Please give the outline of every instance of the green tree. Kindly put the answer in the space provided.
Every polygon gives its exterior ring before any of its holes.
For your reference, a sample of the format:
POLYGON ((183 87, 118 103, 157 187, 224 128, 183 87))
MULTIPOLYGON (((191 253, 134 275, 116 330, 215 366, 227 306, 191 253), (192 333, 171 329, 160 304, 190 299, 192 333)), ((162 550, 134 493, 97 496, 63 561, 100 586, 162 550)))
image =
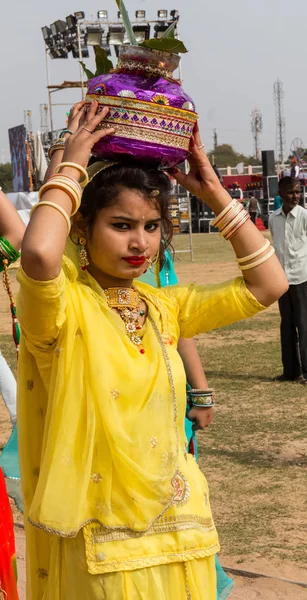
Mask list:
POLYGON ((216 150, 212 150, 207 153, 211 161, 214 155, 214 160, 215 164, 219 167, 225 167, 229 166, 234 167, 239 163, 243 162, 245 166, 250 165, 259 165, 259 160, 253 157, 249 156, 236 152, 230 144, 223 144, 218 146, 216 150))
POLYGON ((3 164, 0 164, 0 185, 5 193, 13 192, 12 170, 12 168, 11 163, 7 163, 3 164))

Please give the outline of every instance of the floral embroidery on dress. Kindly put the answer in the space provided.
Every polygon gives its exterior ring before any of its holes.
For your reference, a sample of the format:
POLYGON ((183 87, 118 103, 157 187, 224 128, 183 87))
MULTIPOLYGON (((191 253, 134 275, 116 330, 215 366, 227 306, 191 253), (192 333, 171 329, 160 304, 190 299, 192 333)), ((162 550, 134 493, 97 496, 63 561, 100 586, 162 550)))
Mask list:
POLYGON ((27 380, 26 384, 27 388, 27 390, 32 391, 34 386, 34 381, 32 380, 27 380))
POLYGON ((157 444, 157 439, 156 437, 152 437, 151 440, 151 444, 152 448, 155 448, 157 444))
POLYGON ((82 337, 82 333, 80 327, 78 327, 77 331, 76 329, 76 334, 74 335, 82 337))
POLYGON ((44 579, 48 577, 48 572, 47 570, 43 568, 39 568, 38 570, 37 568, 37 574, 39 578, 44 579))
POLYGON ((91 475, 91 480, 95 483, 100 483, 102 480, 102 475, 100 473, 96 472, 91 475))
POLYGON ((173 500, 175 504, 179 505, 183 505, 187 502, 190 496, 190 487, 188 482, 185 476, 180 472, 178 470, 172 480, 172 485, 175 491, 173 500))
POLYGON ((116 389, 112 389, 114 390, 111 390, 111 397, 115 400, 120 396, 120 392, 116 389))

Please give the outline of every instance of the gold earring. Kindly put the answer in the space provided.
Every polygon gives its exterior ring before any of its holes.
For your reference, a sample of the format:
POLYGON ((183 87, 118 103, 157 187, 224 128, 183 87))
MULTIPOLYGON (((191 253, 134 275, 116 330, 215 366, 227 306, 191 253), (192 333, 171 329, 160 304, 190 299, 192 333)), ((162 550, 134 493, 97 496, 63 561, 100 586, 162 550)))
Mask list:
POLYGON ((80 247, 79 252, 80 265, 82 270, 85 271, 89 263, 86 248, 86 240, 84 237, 80 237, 79 240, 80 247))

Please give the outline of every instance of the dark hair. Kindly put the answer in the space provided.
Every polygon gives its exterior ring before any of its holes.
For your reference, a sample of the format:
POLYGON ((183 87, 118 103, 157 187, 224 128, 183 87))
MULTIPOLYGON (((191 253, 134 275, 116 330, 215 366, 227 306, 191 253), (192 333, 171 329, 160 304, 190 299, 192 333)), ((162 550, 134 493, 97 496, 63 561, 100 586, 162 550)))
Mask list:
POLYGON ((169 215, 169 202, 171 195, 172 186, 169 177, 161 171, 150 166, 136 164, 131 161, 113 165, 97 174, 85 188, 82 197, 81 205, 78 212, 83 216, 82 225, 91 231, 97 218, 98 212, 102 209, 112 205, 116 200, 117 196, 122 189, 126 188, 136 190, 143 194, 146 199, 159 210, 161 217, 161 234, 160 257, 163 259, 164 252, 171 244, 173 232, 173 225, 169 215), (159 190, 159 195, 152 197, 149 195, 155 190, 159 190))
POLYGON ((300 185, 300 180, 297 178, 296 178, 289 176, 285 176, 280 179, 279 182, 278 188, 280 193, 282 194, 286 189, 290 187, 294 187, 296 185, 300 185))

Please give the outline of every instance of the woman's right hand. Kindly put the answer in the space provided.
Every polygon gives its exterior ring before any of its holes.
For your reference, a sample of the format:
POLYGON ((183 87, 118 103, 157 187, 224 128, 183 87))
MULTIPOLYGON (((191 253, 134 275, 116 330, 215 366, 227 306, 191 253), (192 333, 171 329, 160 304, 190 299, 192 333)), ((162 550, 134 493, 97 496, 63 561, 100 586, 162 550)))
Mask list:
POLYGON ((87 166, 93 146, 101 139, 106 136, 114 134, 115 130, 113 127, 104 128, 96 131, 97 126, 101 123, 109 112, 109 108, 105 107, 101 112, 97 113, 98 105, 97 101, 93 101, 86 115, 86 120, 84 120, 84 109, 79 110, 74 112, 74 123, 77 128, 76 132, 69 136, 69 137, 66 141, 62 162, 69 162, 76 163, 84 168, 87 166))

